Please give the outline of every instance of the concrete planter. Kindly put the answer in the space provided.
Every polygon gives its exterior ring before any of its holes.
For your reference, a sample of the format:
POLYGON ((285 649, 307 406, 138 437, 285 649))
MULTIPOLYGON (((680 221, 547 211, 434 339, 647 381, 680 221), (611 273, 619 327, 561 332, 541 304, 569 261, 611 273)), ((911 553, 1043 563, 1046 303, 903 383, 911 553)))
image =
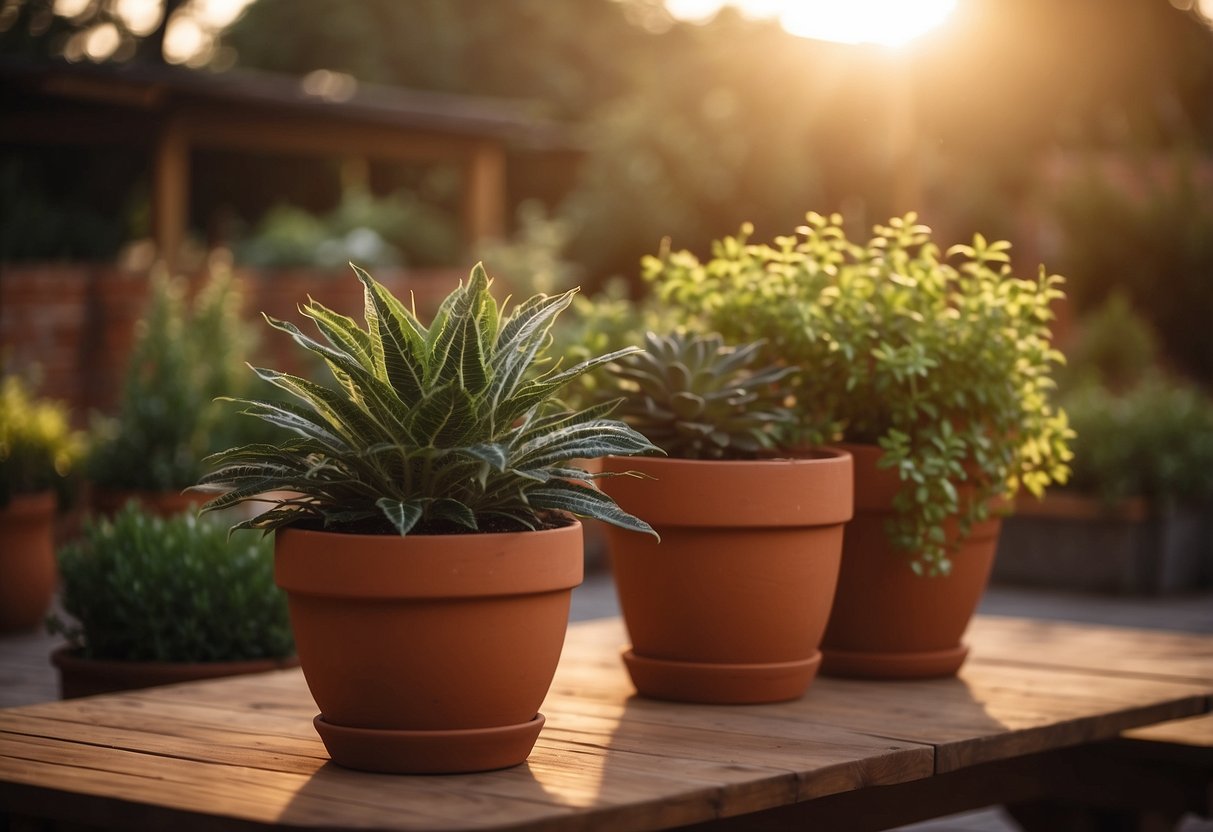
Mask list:
POLYGON ((1005 520, 992 578, 997 583, 1105 593, 1149 595, 1187 591, 1213 582, 1213 522, 1208 509, 1197 506, 1156 506, 1138 497, 1109 506, 1091 497, 1061 492, 1048 495, 1042 502, 1030 497, 1018 499, 1015 514, 1005 520))

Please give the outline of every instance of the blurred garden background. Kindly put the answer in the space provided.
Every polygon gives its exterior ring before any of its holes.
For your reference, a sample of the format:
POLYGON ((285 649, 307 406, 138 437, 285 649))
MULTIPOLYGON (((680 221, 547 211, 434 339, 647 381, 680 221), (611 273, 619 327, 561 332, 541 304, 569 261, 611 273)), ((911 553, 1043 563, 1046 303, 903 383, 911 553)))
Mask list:
MULTIPOLYGON (((1080 564, 1068 580, 1083 589, 1154 592, 1213 585, 1213 69, 1213 5, 1206 0, 921 0, 917 2, 633 0, 0 0, 0 362, 70 408, 72 422, 128 443, 111 457, 147 463, 154 436, 174 444, 160 486, 187 486, 201 454, 230 440, 208 403, 217 392, 239 388, 239 362, 272 348, 247 325, 261 311, 288 318, 307 293, 345 313, 360 309, 360 288, 345 264, 352 260, 425 307, 479 260, 515 294, 583 287, 571 333, 628 331, 646 291, 640 259, 668 244, 707 256, 710 243, 751 222, 759 241, 792 231, 810 211, 842 214, 854 240, 876 223, 914 211, 944 246, 981 235, 1010 241, 1017 275, 1033 277, 1040 264, 1068 280, 1054 331, 1069 360, 1058 393, 1077 434, 1070 491, 1095 501, 1084 513, 1114 520, 1099 549, 1125 561, 1100 578, 1080 564), (1185 548, 1170 564, 1142 566, 1143 552, 1185 548)), ((1059 582, 1065 568, 1006 560, 1005 580, 1059 582)))

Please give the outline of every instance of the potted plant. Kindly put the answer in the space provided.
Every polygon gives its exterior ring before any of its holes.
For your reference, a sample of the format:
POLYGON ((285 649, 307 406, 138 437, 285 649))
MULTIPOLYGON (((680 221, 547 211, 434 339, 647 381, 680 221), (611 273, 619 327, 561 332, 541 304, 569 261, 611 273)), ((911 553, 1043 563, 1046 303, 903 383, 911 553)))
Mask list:
POLYGON ((204 472, 203 458, 240 441, 249 433, 214 400, 219 396, 248 390, 244 380, 244 358, 251 348, 251 337, 239 316, 240 298, 230 272, 218 269, 210 271, 192 303, 188 301, 186 280, 153 274, 148 306, 137 325, 134 345, 127 363, 119 411, 113 419, 98 419, 94 427, 95 440, 87 464, 94 509, 111 514, 131 499, 166 517, 202 502, 197 494, 185 493, 204 472))
POLYGON ((553 397, 571 379, 630 350, 599 356, 565 369, 543 363, 551 322, 572 300, 573 290, 554 297, 535 296, 506 312, 492 298, 485 269, 477 264, 469 278, 444 300, 428 327, 362 269, 354 269, 364 288, 366 329, 312 300, 300 308, 326 339, 317 342, 289 322, 266 319, 329 365, 336 389, 263 368, 256 375, 298 397, 296 404, 246 400, 247 412, 292 431, 289 439, 222 452, 202 484, 227 490, 203 508, 210 511, 279 491, 272 507, 238 526, 276 531, 276 580, 287 591, 294 634, 304 674, 321 711, 314 723, 335 762, 353 768, 392 772, 458 772, 506 767, 525 760, 544 722, 538 710, 551 682, 563 643, 572 589, 583 575, 579 514, 647 533, 653 530, 590 485, 593 476, 566 463, 577 458, 657 452, 649 441, 621 422, 606 419, 607 405, 570 412, 553 397))
POLYGON ((955 673, 967 653, 960 640, 988 579, 1000 520, 995 509, 1020 486, 1035 494, 1067 475, 1069 429, 1064 413, 1050 404, 1051 370, 1061 356, 1050 344, 1051 303, 1060 298, 1060 278, 1041 271, 1036 280, 1013 277, 1006 244, 982 239, 941 252, 912 214, 877 227, 866 245, 848 241, 839 216, 808 215, 806 225, 768 245, 749 243, 752 227, 716 243, 706 264, 684 251, 646 259, 645 269, 662 302, 685 310, 691 322, 739 341, 767 338, 767 355, 800 368, 795 394, 805 441, 842 441, 855 458, 856 515, 847 531, 838 591, 825 637, 823 672, 876 677, 936 676, 955 673))
POLYGON ((67 643, 52 654, 65 698, 296 666, 284 594, 274 585, 271 541, 248 531, 229 535, 222 523, 187 512, 167 517, 151 514, 132 502, 112 516, 88 519, 81 537, 58 551, 64 615, 48 619, 48 630, 65 636, 67 643))
POLYGON ((654 698, 728 704, 786 701, 803 695, 821 664, 820 645, 838 575, 844 524, 852 514, 851 458, 846 452, 826 449, 793 457, 777 450, 778 431, 795 417, 784 404, 789 367, 758 366, 760 343, 730 347, 717 335, 645 335, 646 352, 626 356, 612 369, 624 398, 618 415, 665 451, 669 457, 603 460, 606 472, 638 471, 648 477, 604 479, 601 487, 626 510, 643 510, 661 536, 661 542, 608 530, 615 583, 632 644, 623 657, 638 692, 654 698))
POLYGON ((35 399, 26 383, 16 375, 4 376, 0 390, 0 633, 37 628, 50 605, 57 585, 54 554, 54 524, 57 502, 56 489, 61 490, 84 448, 84 434, 71 430, 66 409, 60 402, 35 399))
MULTIPOLYGON (((553 352, 571 361, 579 361, 600 354, 640 344, 647 329, 661 330, 660 314, 655 309, 642 306, 627 297, 626 286, 622 278, 614 278, 593 296, 577 295, 566 314, 562 315, 553 328, 553 352)), ((560 393, 560 398, 573 408, 613 399, 613 384, 607 365, 573 379, 560 393)), ((606 525, 593 520, 582 520, 587 571, 608 569, 606 525)), ((602 459, 578 460, 578 466, 592 472, 602 471, 602 459)))

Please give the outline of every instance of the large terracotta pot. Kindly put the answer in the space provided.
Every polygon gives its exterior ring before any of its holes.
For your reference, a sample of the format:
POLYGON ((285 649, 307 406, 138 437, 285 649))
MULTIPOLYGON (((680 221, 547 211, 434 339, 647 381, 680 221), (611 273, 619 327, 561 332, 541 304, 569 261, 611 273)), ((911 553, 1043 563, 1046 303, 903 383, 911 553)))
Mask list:
POLYGON ((270 671, 298 666, 299 662, 295 657, 277 659, 271 658, 229 662, 170 662, 106 660, 86 658, 66 646, 53 651, 51 661, 59 673, 61 699, 68 699, 118 691, 142 689, 162 685, 270 671))
POLYGON ((0 512, 0 633, 35 629, 41 624, 53 598, 57 583, 57 572, 54 551, 54 523, 56 500, 54 493, 50 491, 36 494, 15 496, 0 512))
POLYGON ((654 458, 607 458, 606 471, 639 471, 652 478, 611 477, 599 483, 624 509, 644 518, 661 534, 661 541, 608 527, 612 565, 621 608, 632 644, 623 657, 637 690, 645 696, 680 701, 740 704, 791 700, 805 694, 821 663, 820 645, 836 583, 845 524, 852 512, 851 458, 846 452, 827 450, 811 458, 755 461, 701 461, 654 458))
MULTIPOLYGON (((972 528, 970 535, 951 556, 952 570, 946 577, 920 577, 911 570, 909 553, 891 546, 885 527, 892 514, 892 501, 901 484, 896 472, 876 467, 882 452, 878 446, 847 445, 855 460, 855 518, 848 527, 836 597, 823 644, 824 661, 822 672, 828 675, 886 679, 941 677, 957 673, 969 650, 961 641, 989 580, 1001 519, 996 515, 972 528)), ((948 541, 955 541, 958 529, 954 519, 944 526, 948 541)), ((960 489, 962 500, 966 498, 967 489, 960 489)))
POLYGON ((575 523, 551 530, 497 534, 377 536, 285 529, 276 534, 275 568, 277 584, 287 592, 296 647, 309 688, 322 713, 313 722, 335 763, 357 769, 396 773, 449 773, 504 768, 525 761, 544 723, 538 710, 551 684, 565 638, 572 590, 583 579, 581 524, 575 523))

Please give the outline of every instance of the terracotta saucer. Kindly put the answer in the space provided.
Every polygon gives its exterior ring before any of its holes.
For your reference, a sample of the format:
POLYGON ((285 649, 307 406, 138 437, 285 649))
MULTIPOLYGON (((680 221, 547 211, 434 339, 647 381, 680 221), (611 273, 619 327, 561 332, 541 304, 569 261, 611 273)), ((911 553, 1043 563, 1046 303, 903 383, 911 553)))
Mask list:
POLYGON ((750 664, 718 664, 656 659, 636 655, 630 648, 623 651, 623 659, 639 694, 653 698, 676 701, 713 704, 758 704, 793 700, 803 695, 815 676, 823 658, 819 651, 808 659, 790 662, 750 664))
POLYGON ((966 644, 952 648, 935 651, 878 653, 853 651, 825 650, 821 672, 825 675, 837 677, 872 679, 919 679, 945 677, 955 675, 964 662, 968 652, 966 644))
POLYGON ((430 774, 463 773, 507 768, 524 762, 532 749, 545 722, 543 713, 521 724, 480 729, 409 731, 343 727, 327 722, 322 714, 315 717, 314 725, 334 762, 347 768, 392 774, 430 774))

